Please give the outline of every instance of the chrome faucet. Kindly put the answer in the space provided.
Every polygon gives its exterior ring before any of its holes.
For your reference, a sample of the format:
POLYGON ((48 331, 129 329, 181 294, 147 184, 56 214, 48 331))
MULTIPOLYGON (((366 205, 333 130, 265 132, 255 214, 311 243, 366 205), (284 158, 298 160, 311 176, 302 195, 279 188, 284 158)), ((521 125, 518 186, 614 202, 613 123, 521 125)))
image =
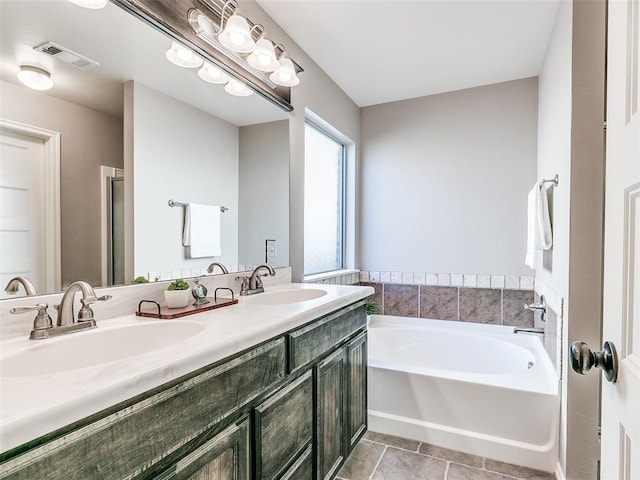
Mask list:
POLYGON ((56 325, 54 326, 47 311, 48 305, 43 303, 32 306, 15 307, 10 309, 10 313, 17 314, 37 310, 38 312, 34 321, 34 325, 30 335, 30 339, 42 339, 82 330, 96 327, 96 323, 94 318, 94 314, 89 305, 97 301, 103 301, 108 300, 112 297, 108 295, 97 297, 92 287, 87 282, 81 281, 71 283, 65 292, 59 305, 54 305, 58 312, 56 325), (76 320, 73 309, 75 294, 79 289, 82 293, 82 297, 81 302, 82 306, 78 313, 76 320))
POLYGON ((227 268, 222 264, 218 262, 213 262, 208 266, 207 271, 209 273, 213 273, 214 270, 216 266, 221 270, 222 274, 228 274, 229 272, 227 268))
POLYGON ((250 277, 237 277, 242 280, 242 283, 240 293, 240 295, 250 295, 258 293, 264 292, 263 283, 259 277, 268 275, 275 276, 276 274, 275 270, 270 265, 266 264, 261 264, 255 268, 250 277), (269 272, 261 275, 259 274, 260 270, 265 269, 269 272))
POLYGON ((108 295, 97 297, 91 285, 84 281, 77 281, 69 285, 62 298, 60 304, 53 307, 58 310, 57 327, 75 327, 71 330, 76 330, 84 328, 91 328, 96 326, 92 310, 89 305, 97 301, 103 301, 108 300, 112 297, 108 295), (75 294, 79 289, 82 293, 81 302, 82 306, 78 313, 77 319, 75 318, 73 304, 74 304, 75 294))
POLYGON ((5 288, 5 293, 12 295, 18 292, 19 285, 21 284, 24 288, 27 296, 39 295, 34 285, 30 280, 23 276, 19 276, 11 279, 5 288))
POLYGON ((544 328, 533 328, 515 327, 513 331, 515 334, 520 333, 531 333, 544 335, 546 333, 545 332, 544 328))

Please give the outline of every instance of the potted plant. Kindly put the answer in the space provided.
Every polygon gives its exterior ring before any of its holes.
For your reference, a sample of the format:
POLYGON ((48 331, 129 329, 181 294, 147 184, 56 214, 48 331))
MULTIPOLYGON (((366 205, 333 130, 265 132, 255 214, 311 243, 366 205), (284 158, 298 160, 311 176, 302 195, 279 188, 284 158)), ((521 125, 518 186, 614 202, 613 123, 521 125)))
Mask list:
POLYGON ((166 305, 170 308, 182 308, 186 307, 191 296, 188 283, 180 278, 172 282, 167 288, 164 293, 166 305))

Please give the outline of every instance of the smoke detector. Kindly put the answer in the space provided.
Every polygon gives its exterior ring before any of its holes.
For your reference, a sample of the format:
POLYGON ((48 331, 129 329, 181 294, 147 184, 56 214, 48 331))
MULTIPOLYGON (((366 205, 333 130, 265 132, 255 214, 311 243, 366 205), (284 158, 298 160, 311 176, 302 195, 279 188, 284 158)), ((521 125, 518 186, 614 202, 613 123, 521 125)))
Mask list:
POLYGON ((56 59, 73 66, 80 70, 86 70, 99 65, 99 63, 52 42, 47 42, 38 46, 34 47, 34 50, 50 56, 56 59))

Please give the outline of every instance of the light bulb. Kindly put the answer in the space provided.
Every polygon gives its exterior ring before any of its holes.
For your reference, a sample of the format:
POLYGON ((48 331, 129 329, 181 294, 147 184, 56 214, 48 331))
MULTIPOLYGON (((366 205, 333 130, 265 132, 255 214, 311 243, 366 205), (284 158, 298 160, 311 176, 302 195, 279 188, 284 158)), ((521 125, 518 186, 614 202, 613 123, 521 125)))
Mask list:
POLYGON ((231 79, 228 75, 219 68, 207 62, 205 62, 202 68, 199 70, 198 75, 201 79, 207 82, 217 84, 223 84, 227 83, 231 79))
POLYGON ((291 87, 298 85, 300 81, 297 75, 292 61, 283 54, 279 62, 279 67, 270 75, 270 79, 275 83, 282 86, 291 87))
POLYGON ((256 46, 256 44, 251 36, 251 31, 247 21, 240 13, 237 9, 227 20, 223 31, 218 35, 218 39, 221 44, 228 49, 238 53, 251 53, 256 46))
POLYGON ((256 48, 247 58, 247 62, 254 68, 266 72, 272 72, 278 68, 279 64, 275 54, 273 43, 269 40, 263 37, 261 37, 256 43, 256 48))
POLYGON ((246 86, 246 85, 239 81, 232 78, 225 86, 225 90, 232 95, 237 96, 248 96, 253 94, 253 91, 246 86))
POLYGON ((198 56, 191 50, 174 41, 173 41, 170 49, 166 53, 167 59, 176 65, 185 68, 195 68, 200 67, 203 63, 203 59, 198 56))

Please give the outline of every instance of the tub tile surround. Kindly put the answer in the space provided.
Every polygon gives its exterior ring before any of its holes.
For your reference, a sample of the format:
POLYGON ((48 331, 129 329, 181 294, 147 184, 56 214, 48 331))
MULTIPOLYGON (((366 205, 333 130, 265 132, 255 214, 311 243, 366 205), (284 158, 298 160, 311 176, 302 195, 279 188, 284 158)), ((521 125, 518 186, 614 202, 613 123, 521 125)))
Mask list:
POLYGON ((535 277, 531 276, 504 275, 488 274, 450 273, 404 272, 366 271, 362 269, 359 273, 359 281, 365 283, 401 284, 410 285, 445 286, 479 288, 507 289, 516 290, 534 290, 535 277))
POLYGON ((538 471, 489 459, 412 440, 381 434, 369 431, 365 435, 336 477, 341 480, 396 480, 419 479, 442 480, 551 480, 556 478, 553 474, 538 471))
MULTIPOLYGON (((373 286, 375 293, 371 300, 377 304, 380 314, 454 321, 528 327, 534 327, 534 314, 524 309, 524 304, 534 302, 534 292, 530 290, 520 290, 468 287, 417 285, 404 285, 366 282, 360 281, 361 285, 373 286)), ((477 284, 478 276, 474 276, 477 284)), ((483 283, 488 280, 483 278, 483 283)))

